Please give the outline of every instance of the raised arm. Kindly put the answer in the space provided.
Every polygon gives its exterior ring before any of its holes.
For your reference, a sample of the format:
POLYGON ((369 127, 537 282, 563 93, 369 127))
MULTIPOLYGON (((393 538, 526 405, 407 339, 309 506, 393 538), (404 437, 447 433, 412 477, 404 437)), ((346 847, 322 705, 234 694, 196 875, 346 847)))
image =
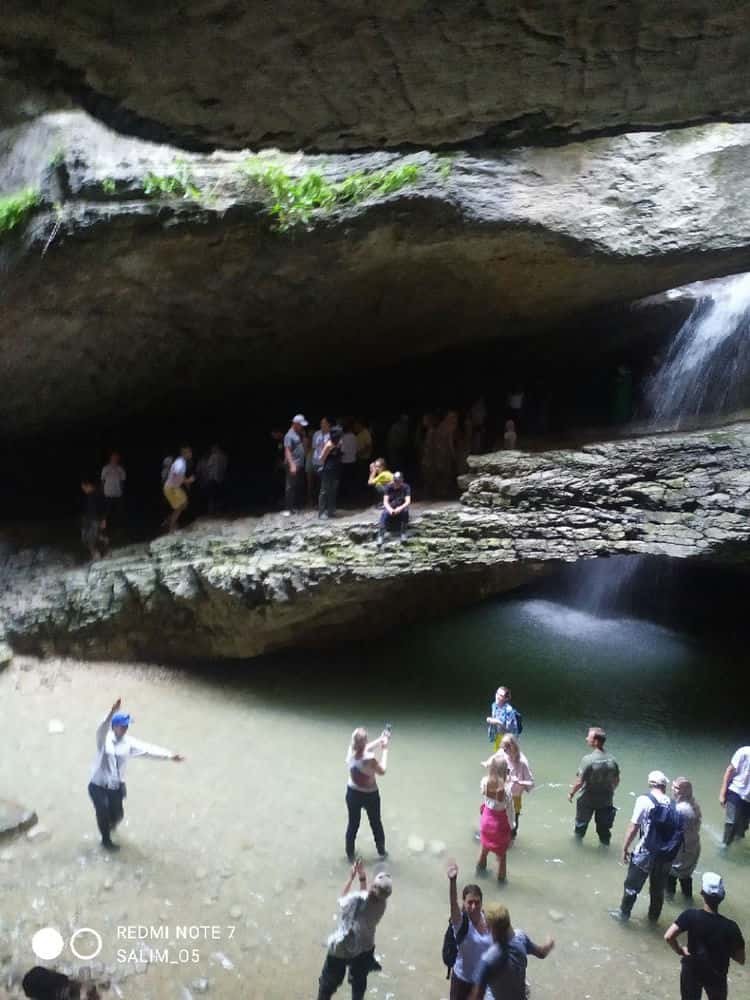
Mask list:
POLYGON ((111 707, 107 715, 98 726, 96 732, 96 741, 97 749, 100 750, 103 748, 107 733, 111 724, 111 720, 114 715, 121 707, 121 700, 119 697, 111 707))
POLYGON ((723 807, 726 803, 726 799, 729 786, 736 773, 735 767, 730 763, 725 772, 719 796, 719 802, 723 807))
POLYGON ((357 859, 351 869, 349 877, 342 890, 341 897, 348 895, 351 889, 352 884, 356 875, 358 878, 360 891, 367 891, 367 879, 363 863, 361 859, 357 859))
POLYGON ((461 910, 458 903, 457 890, 457 883, 458 867, 454 860, 450 860, 446 867, 446 872, 449 882, 449 892, 450 920, 454 927, 460 925, 462 918, 461 910))

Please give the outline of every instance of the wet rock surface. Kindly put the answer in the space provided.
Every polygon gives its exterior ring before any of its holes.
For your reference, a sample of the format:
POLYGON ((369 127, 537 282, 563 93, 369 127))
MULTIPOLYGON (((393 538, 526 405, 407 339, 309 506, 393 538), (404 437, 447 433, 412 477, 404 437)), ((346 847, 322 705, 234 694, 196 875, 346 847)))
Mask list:
POLYGON ((288 149, 349 150, 410 145, 426 147, 467 142, 545 142, 589 134, 688 123, 718 117, 740 119, 750 113, 745 71, 750 53, 744 7, 729 0, 698 0, 666 7, 657 0, 633 0, 625 4, 594 0, 583 6, 575 0, 469 4, 406 2, 312 4, 302 0, 272 6, 259 0, 199 0, 188 7, 166 2, 157 8, 101 0, 95 5, 73 0, 62 15, 54 4, 31 10, 23 0, 7 0, 0 29, 0 93, 10 95, 0 103, 4 121, 15 121, 46 101, 51 109, 73 102, 127 133, 195 148, 273 145, 288 149))
MULTIPOLYGON (((37 817, 35 812, 18 803, 0 798, 0 839, 33 828, 37 821, 37 817)), ((13 859, 13 853, 9 850, 0 857, 0 861, 11 863, 13 859)))
POLYGON ((576 450, 531 454, 508 452, 472 457, 461 504, 442 505, 416 512, 411 540, 405 547, 393 540, 380 552, 374 544, 375 518, 371 512, 320 525, 311 515, 290 523, 276 516, 227 524, 200 524, 181 534, 164 537, 147 546, 123 550, 103 562, 72 570, 43 568, 6 577, 0 612, 9 641, 21 652, 61 652, 85 658, 143 658, 248 657, 286 646, 310 646, 370 634, 513 588, 566 561, 633 553, 704 559, 738 565, 747 563, 750 527, 750 423, 713 430, 607 442, 576 450))
MULTIPOLYGON (((501 156, 397 154, 314 157, 270 155, 253 160, 253 171, 279 164, 294 179, 316 170, 334 183, 363 172, 418 168, 417 178, 396 191, 320 211, 286 232, 273 231, 269 195, 248 177, 246 153, 200 156, 116 136, 81 113, 59 113, 13 130, 0 138, 0 189, 36 188, 43 201, 26 225, 0 242, 5 266, 0 330, 4 351, 0 382, 6 432, 12 436, 99 418, 105 410, 121 416, 180 406, 187 397, 225 400, 230 393, 243 397, 249 386, 289 380, 289 356, 307 378, 359 370, 375 357, 398 360, 507 337, 541 336, 558 343, 582 317, 687 282, 750 268, 750 200, 743 197, 750 126, 717 126, 598 140, 556 149, 524 149, 501 156), (199 196, 146 192, 148 177, 189 179, 199 196)), ((591 327, 591 338, 607 338, 612 315, 591 327)))

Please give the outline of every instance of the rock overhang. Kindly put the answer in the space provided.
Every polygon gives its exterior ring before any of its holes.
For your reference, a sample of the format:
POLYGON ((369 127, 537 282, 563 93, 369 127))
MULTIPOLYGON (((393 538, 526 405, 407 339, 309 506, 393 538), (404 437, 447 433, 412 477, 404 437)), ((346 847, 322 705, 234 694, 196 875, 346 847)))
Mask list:
POLYGON ((115 135, 81 113, 58 113, 3 134, 0 181, 5 190, 29 187, 39 192, 40 203, 25 225, 4 237, 3 367, 0 376, 6 426, 12 434, 37 433, 49 419, 84 420, 106 409, 154 406, 172 382, 202 395, 283 376, 289 351, 309 378, 319 376, 321 357, 339 371, 352 370, 385 353, 393 362, 462 345, 544 334, 548 338, 597 310, 606 328, 605 310, 648 294, 699 279, 750 269, 750 206, 744 162, 750 126, 711 126, 674 133, 625 136, 552 149, 524 149, 496 156, 379 153, 346 157, 287 156, 276 152, 199 155, 115 135), (317 172, 332 186, 357 175, 393 176, 407 168, 416 173, 396 189, 312 211, 282 232, 269 210, 274 201, 253 176, 275 168, 293 182, 317 172), (160 189, 180 180, 177 192, 160 189))
POLYGON ((0 71, 8 98, 0 101, 4 122, 14 122, 43 107, 80 106, 125 133, 196 149, 273 145, 281 148, 332 151, 454 145, 546 142, 719 119, 742 120, 750 117, 750 100, 745 71, 750 54, 744 7, 730 0, 693 0, 666 8, 660 0, 634 0, 616 5, 606 0, 532 0, 521 3, 426 3, 422 0, 312 4, 307 0, 270 4, 262 0, 197 0, 188 6, 168 1, 158 6, 100 0, 96 5, 71 0, 62 12, 57 5, 30 6, 22 0, 7 0, 0 26, 0 71))

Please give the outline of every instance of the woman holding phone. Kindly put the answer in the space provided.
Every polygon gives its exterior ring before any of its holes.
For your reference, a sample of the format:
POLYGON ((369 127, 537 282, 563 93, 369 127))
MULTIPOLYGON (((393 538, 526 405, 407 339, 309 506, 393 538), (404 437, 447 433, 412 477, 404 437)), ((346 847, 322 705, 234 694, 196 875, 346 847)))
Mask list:
POLYGON ((352 864, 355 859, 355 843, 361 820, 361 813, 363 808, 367 814, 378 854, 381 860, 386 858, 385 838, 381 817, 380 797, 376 778, 386 773, 390 732, 390 726, 386 726, 380 738, 368 743, 368 731, 362 726, 353 731, 346 759, 348 774, 346 801, 348 813, 348 822, 345 841, 347 858, 352 864))

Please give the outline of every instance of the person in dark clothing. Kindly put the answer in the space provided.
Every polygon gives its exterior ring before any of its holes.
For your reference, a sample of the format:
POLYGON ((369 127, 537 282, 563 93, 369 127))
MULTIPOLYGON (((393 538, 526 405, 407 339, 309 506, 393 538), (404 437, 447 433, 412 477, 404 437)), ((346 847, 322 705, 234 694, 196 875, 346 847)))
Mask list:
POLYGON ((306 456, 303 434, 308 422, 303 414, 296 414, 292 419, 290 427, 283 439, 285 469, 286 473, 285 486, 285 500, 286 508, 282 513, 287 516, 302 510, 305 505, 306 474, 305 470, 306 456))
POLYGON ((84 478, 81 483, 81 489, 83 494, 81 528, 81 539, 92 560, 100 559, 107 552, 108 544, 104 533, 106 526, 106 520, 104 500, 92 478, 84 478))
POLYGON ((85 1000, 100 1000, 100 994, 95 985, 90 984, 85 989, 79 981, 70 979, 67 975, 40 966, 36 966, 27 972, 22 981, 22 986, 25 996, 33 1000, 85 1000))
POLYGON ((619 766, 613 756, 605 751, 606 732, 598 727, 590 727, 585 740, 592 752, 584 756, 580 763, 575 781, 571 786, 568 798, 571 803, 578 790, 582 790, 576 805, 576 815, 574 831, 576 837, 582 840, 586 833, 593 815, 600 844, 609 845, 611 838, 611 830, 617 810, 613 805, 613 796, 620 779, 619 766))
POLYGON ((326 422, 329 428, 327 432, 328 436, 320 453, 320 491, 318 500, 319 508, 318 516, 322 519, 334 518, 335 514, 341 474, 341 442, 343 431, 340 425, 331 425, 326 422))
POLYGON ((385 540, 386 531, 395 527, 399 528, 401 543, 407 541, 407 532, 409 521, 409 513, 408 509, 411 503, 411 492, 410 487, 403 479, 402 472, 395 472, 391 483, 386 486, 383 498, 383 509, 380 516, 377 544, 381 547, 385 540))
POLYGON ((351 863, 355 858, 355 844, 363 808, 367 814, 378 854, 382 860, 387 856, 384 831, 382 826, 380 797, 376 777, 386 775, 390 732, 386 729, 378 739, 368 743, 366 729, 360 727, 354 731, 346 760, 348 771, 346 798, 348 821, 345 839, 346 856, 351 863))
POLYGON ((664 939, 681 959, 681 973, 680 980, 681 1000, 700 1000, 704 989, 708 1000, 726 1000, 728 995, 727 978, 730 959, 745 965, 745 942, 739 927, 735 922, 719 915, 718 909, 725 896, 723 881, 717 873, 705 872, 702 877, 701 895, 704 902, 703 909, 693 908, 683 911, 665 933, 664 939), (687 947, 679 943, 678 936, 687 931, 687 947))

